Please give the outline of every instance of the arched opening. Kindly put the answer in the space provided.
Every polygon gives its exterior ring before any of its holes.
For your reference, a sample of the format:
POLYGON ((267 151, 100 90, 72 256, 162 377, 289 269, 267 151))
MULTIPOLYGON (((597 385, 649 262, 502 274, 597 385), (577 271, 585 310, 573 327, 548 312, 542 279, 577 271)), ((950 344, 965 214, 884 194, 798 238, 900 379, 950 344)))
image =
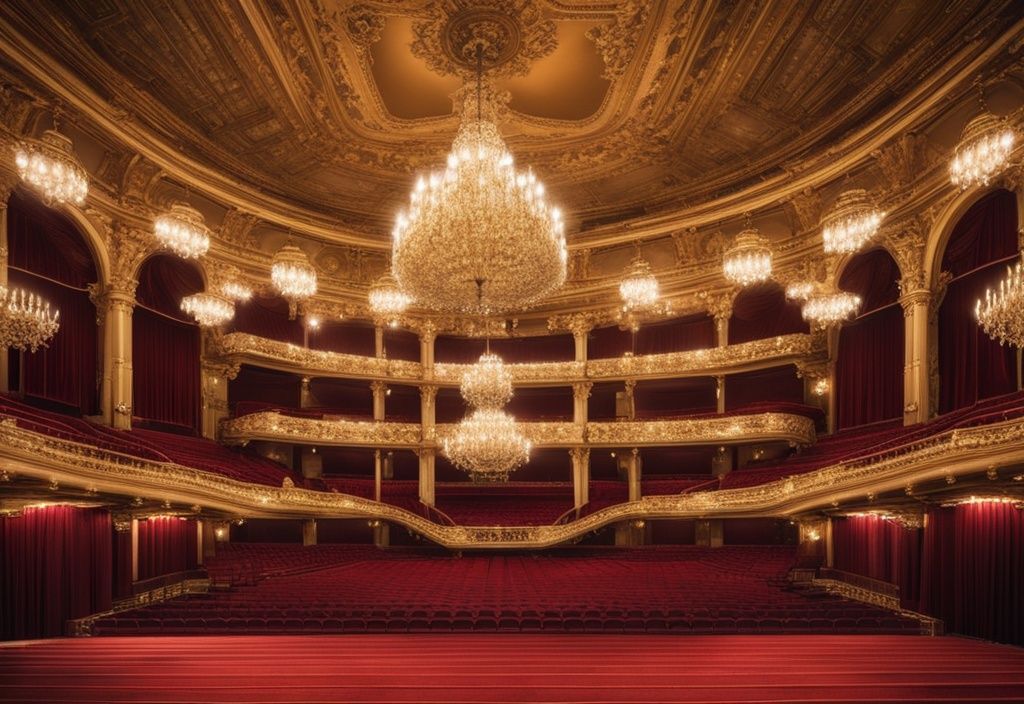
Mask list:
POLYGON ((1013 192, 998 190, 983 197, 962 216, 953 229, 943 255, 941 270, 950 276, 938 313, 939 412, 943 413, 972 405, 980 400, 1015 391, 1019 385, 1015 351, 990 339, 977 324, 974 315, 975 301, 984 297, 986 288, 996 287, 1018 252, 1018 221, 1016 199, 1013 192))
POLYGON ((900 272, 897 264, 886 250, 876 249, 854 257, 845 268, 839 282, 839 288, 859 295, 862 300, 861 311, 856 319, 840 329, 836 365, 836 426, 841 429, 902 417, 903 397, 904 319, 901 305, 898 301, 900 272))
POLYGON ((100 355, 96 309, 89 296, 88 286, 98 281, 97 266, 91 250, 83 235, 67 216, 15 190, 10 197, 7 216, 8 278, 10 285, 39 294, 60 312, 60 328, 47 347, 32 352, 9 351, 8 389, 19 391, 28 400, 51 409, 81 415, 93 415, 99 413, 100 355))
POLYGON ((180 309, 180 299, 204 289, 203 277, 194 265, 170 255, 157 255, 145 261, 140 271, 132 328, 133 380, 133 415, 139 424, 157 429, 194 433, 200 424, 200 329, 180 309))
POLYGON ((784 288, 775 282, 770 282, 744 289, 735 298, 728 329, 728 343, 731 345, 793 333, 809 333, 808 323, 803 320, 799 304, 786 299, 784 288))

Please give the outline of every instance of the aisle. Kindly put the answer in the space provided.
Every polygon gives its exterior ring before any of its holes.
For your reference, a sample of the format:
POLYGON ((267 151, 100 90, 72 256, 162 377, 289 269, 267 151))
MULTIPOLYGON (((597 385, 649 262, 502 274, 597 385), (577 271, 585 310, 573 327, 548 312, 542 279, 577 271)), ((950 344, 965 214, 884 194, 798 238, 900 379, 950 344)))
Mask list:
POLYGON ((83 638, 0 645, 0 702, 375 702, 677 702, 1024 701, 1024 650, 963 639, 907 636, 702 636, 526 635, 453 634, 447 635, 278 636, 83 638))

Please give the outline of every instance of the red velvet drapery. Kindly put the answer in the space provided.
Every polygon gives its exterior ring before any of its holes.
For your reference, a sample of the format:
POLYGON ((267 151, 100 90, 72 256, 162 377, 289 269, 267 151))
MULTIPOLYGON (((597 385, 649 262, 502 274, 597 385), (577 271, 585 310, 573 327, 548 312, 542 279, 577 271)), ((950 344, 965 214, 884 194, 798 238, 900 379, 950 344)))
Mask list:
POLYGON ((20 516, 0 518, 0 639, 21 639, 64 635, 66 621, 109 609, 111 602, 111 521, 108 512, 98 509, 82 509, 66 506, 26 508, 20 516))
POLYGON ((114 599, 126 598, 132 595, 132 536, 129 530, 120 531, 116 530, 112 532, 112 595, 114 599))
POLYGON ((232 332, 241 332, 298 345, 304 344, 304 330, 302 318, 288 320, 288 304, 284 299, 277 297, 271 298, 255 298, 243 304, 236 305, 235 317, 227 328, 232 332))
POLYGON ((133 316, 133 415, 144 420, 194 430, 198 428, 200 416, 200 390, 199 331, 196 325, 171 319, 160 313, 136 306, 133 316))
POLYGON ((803 388, 803 380, 798 377, 796 367, 791 365, 729 375, 725 379, 725 410, 731 411, 762 402, 777 402, 802 403, 804 399, 803 388))
POLYGON ((954 276, 947 288, 939 310, 938 345, 940 382, 939 411, 945 412, 972 405, 979 400, 1016 390, 1017 376, 1014 351, 990 339, 979 327, 974 317, 975 301, 984 296, 986 287, 996 286, 1005 273, 1006 266, 1017 254, 1017 211, 1015 195, 1001 189, 988 195, 974 204, 960 220, 951 235, 943 256, 942 269, 954 276))
POLYGON ((834 566, 840 570, 895 584, 900 588, 901 603, 907 608, 916 609, 919 589, 922 531, 918 528, 908 528, 893 520, 887 520, 875 515, 867 515, 833 519, 833 532, 834 566))
POLYGON ((140 581, 158 576, 191 570, 197 568, 197 530, 195 520, 176 517, 153 517, 138 522, 138 577, 140 581))
POLYGON ((776 283, 772 282, 746 288, 737 295, 733 304, 733 310, 728 327, 728 344, 735 344, 792 333, 809 333, 809 325, 803 320, 800 305, 796 302, 786 300, 783 288, 776 283))
POLYGON ((572 335, 562 334, 524 337, 500 338, 491 341, 491 350, 498 354, 507 362, 540 362, 573 361, 575 357, 575 345, 572 335))
POLYGON ((662 416, 703 414, 714 412, 717 407, 715 378, 710 377, 696 377, 680 379, 641 381, 634 388, 634 407, 637 418, 656 418, 662 416))
POLYGON ((661 322, 643 325, 636 335, 636 355, 643 355, 667 353, 711 348, 716 345, 714 319, 705 314, 698 314, 661 322))

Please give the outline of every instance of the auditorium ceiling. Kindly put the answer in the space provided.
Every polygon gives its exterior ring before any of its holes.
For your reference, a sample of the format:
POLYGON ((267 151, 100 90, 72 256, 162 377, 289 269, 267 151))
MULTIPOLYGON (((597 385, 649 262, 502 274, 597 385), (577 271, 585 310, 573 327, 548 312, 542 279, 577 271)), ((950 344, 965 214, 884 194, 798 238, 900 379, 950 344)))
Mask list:
POLYGON ((808 154, 819 154, 888 108, 965 48, 1008 29, 1018 17, 1012 0, 948 2, 940 13, 934 0, 650 2, 413 0, 239 0, 42 0, 5 4, 0 17, 118 110, 118 118, 149 130, 199 164, 242 181, 250 188, 334 221, 383 245, 395 213, 405 202, 415 172, 440 164, 458 125, 464 77, 472 74, 460 53, 471 32, 483 32, 489 48, 487 77, 502 130, 519 162, 534 166, 569 214, 572 233, 714 199, 788 172, 808 154))

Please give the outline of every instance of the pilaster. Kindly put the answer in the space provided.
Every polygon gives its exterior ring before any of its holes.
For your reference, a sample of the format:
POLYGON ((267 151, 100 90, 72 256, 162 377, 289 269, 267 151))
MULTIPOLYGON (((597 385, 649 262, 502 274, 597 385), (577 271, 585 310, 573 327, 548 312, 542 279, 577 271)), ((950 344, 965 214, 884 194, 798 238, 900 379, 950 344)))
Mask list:
POLYGON ((385 402, 387 391, 387 386, 385 382, 381 381, 372 381, 370 385, 372 393, 373 403, 373 418, 376 422, 385 420, 385 402))
POLYGON ((420 385, 421 407, 421 433, 422 439, 426 442, 433 442, 435 438, 436 414, 436 397, 438 389, 437 385, 420 385))
POLYGON ((419 475, 418 480, 419 498, 422 503, 429 506, 434 506, 435 502, 435 450, 432 448, 422 448, 416 451, 419 459, 419 475))
POLYGON ((591 394, 593 386, 593 382, 574 382, 572 386, 574 399, 574 422, 578 424, 586 424, 588 421, 588 400, 591 394))
POLYGON ((904 407, 904 424, 908 425, 923 422, 929 418, 929 352, 928 348, 929 336, 928 323, 930 312, 931 292, 927 290, 915 290, 902 295, 899 302, 903 308, 905 323, 904 407))
POLYGON ((578 447, 569 450, 571 460, 574 495, 574 508, 581 508, 589 502, 590 460, 590 448, 578 447))

